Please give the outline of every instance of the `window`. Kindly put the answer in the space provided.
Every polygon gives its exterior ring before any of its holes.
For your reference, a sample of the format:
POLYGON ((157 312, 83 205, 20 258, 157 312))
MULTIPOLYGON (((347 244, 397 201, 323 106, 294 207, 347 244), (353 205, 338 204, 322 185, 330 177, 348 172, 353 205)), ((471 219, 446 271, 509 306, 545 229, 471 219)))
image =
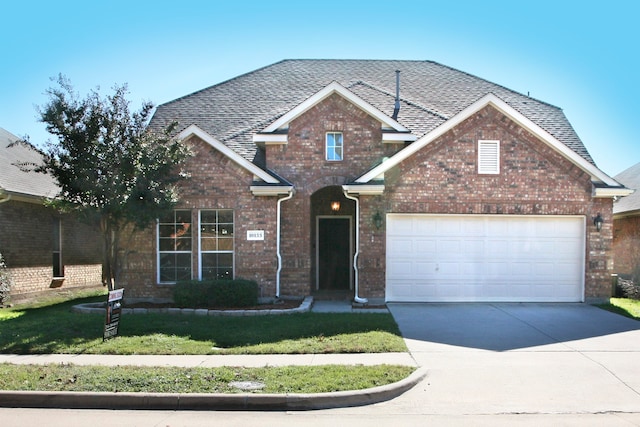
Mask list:
POLYGON ((478 174, 500 174, 500 145, 498 140, 480 140, 478 143, 478 174))
POLYGON ((64 278, 64 266, 62 260, 62 224, 60 218, 54 218, 52 224, 53 233, 52 256, 52 272, 54 278, 64 278))
POLYGON ((343 137, 342 133, 334 132, 328 132, 326 135, 326 160, 331 161, 343 161, 343 137))
POLYGON ((168 216, 159 220, 158 225, 158 283, 174 283, 181 280, 188 280, 192 278, 192 255, 191 210, 177 210, 168 216))
POLYGON ((233 210, 224 209, 226 210, 204 210, 200 212, 200 275, 201 279, 233 279, 234 231, 234 219, 233 210))

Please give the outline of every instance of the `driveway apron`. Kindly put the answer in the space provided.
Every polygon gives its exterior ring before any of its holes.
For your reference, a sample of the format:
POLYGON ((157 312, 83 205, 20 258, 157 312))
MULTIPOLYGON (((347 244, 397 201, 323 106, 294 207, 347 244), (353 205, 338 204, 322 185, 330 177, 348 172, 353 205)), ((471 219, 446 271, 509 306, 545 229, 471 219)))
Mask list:
POLYGON ((617 315, 586 304, 529 304, 507 303, 477 304, 410 304, 390 303, 389 308, 399 326, 409 350, 418 364, 427 368, 428 374, 425 380, 407 394, 407 400, 397 403, 411 406, 397 410, 415 410, 417 405, 423 406, 427 414, 585 413, 618 412, 640 412, 640 322, 617 315))

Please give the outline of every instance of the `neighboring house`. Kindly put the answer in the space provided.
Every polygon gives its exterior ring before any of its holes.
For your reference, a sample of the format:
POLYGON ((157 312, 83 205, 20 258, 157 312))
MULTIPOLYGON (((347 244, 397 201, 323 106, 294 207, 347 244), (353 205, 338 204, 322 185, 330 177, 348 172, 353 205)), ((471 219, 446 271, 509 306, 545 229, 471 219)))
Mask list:
POLYGON ((633 194, 615 201, 613 208, 613 250, 615 273, 626 275, 632 274, 636 268, 640 268, 640 190, 640 162, 622 172, 615 177, 616 180, 631 189, 636 190, 633 194))
POLYGON ((36 165, 42 162, 41 154, 23 145, 10 145, 20 139, 0 127, 0 252, 3 256, 13 281, 13 285, 10 295, 15 296, 45 291, 51 288, 101 286, 102 278, 102 264, 100 239, 96 229, 79 221, 69 214, 60 214, 52 208, 45 206, 44 201, 56 196, 59 189, 51 176, 34 172, 26 172, 16 165, 25 164, 36 165))
POLYGON ((123 283, 130 298, 170 298, 172 285, 179 280, 240 277, 258 281, 263 295, 280 297, 339 292, 360 302, 383 298, 387 301, 580 301, 610 297, 613 197, 629 194, 629 190, 598 169, 561 109, 458 70, 429 61, 285 60, 158 106, 150 126, 158 129, 177 119, 182 139, 196 154, 189 162, 191 178, 182 185, 182 200, 175 213, 159 220, 156 228, 138 236, 123 283), (599 232, 593 219, 599 215, 604 221, 599 232))

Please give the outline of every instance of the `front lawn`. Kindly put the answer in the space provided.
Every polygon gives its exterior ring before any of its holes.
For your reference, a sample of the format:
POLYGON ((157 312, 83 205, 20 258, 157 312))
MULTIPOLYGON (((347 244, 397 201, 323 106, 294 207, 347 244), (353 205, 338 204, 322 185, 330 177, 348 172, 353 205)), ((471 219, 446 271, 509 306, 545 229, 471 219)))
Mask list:
POLYGON ((0 310, 0 353, 31 354, 63 353, 108 354, 279 354, 407 352, 406 347, 395 322, 391 314, 369 313, 304 313, 275 316, 236 317, 224 317, 153 314, 126 314, 122 316, 118 338, 102 342, 104 315, 73 313, 70 308, 75 304, 106 300, 105 294, 82 298, 21 306, 0 310))

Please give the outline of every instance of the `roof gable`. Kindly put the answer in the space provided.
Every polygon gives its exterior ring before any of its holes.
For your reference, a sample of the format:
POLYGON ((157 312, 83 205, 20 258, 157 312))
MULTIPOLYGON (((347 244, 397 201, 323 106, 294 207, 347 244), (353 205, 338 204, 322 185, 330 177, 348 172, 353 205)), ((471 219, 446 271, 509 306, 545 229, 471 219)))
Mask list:
POLYGON ((178 136, 179 139, 185 140, 193 136, 195 136, 202 140, 245 169, 264 182, 270 184, 278 184, 281 182, 262 169, 250 162, 203 130, 196 125, 192 125, 182 131, 178 136))
POLYGON ((298 117, 333 94, 337 94, 367 113, 381 123, 381 127, 386 133, 386 139, 389 141, 415 141, 417 137, 411 134, 409 130, 401 124, 338 83, 334 81, 293 108, 259 132, 253 135, 253 141, 257 143, 263 142, 270 143, 287 143, 286 131, 289 127, 290 122, 298 117))
POLYGON ((361 176, 355 182, 361 184, 368 183, 378 178, 391 168, 397 165, 460 124, 485 107, 491 106, 527 130, 577 166, 591 176, 592 181, 614 187, 622 187, 619 183, 607 175, 574 151, 559 141, 547 131, 492 93, 489 93, 465 108, 457 114, 425 135, 420 139, 361 176))

